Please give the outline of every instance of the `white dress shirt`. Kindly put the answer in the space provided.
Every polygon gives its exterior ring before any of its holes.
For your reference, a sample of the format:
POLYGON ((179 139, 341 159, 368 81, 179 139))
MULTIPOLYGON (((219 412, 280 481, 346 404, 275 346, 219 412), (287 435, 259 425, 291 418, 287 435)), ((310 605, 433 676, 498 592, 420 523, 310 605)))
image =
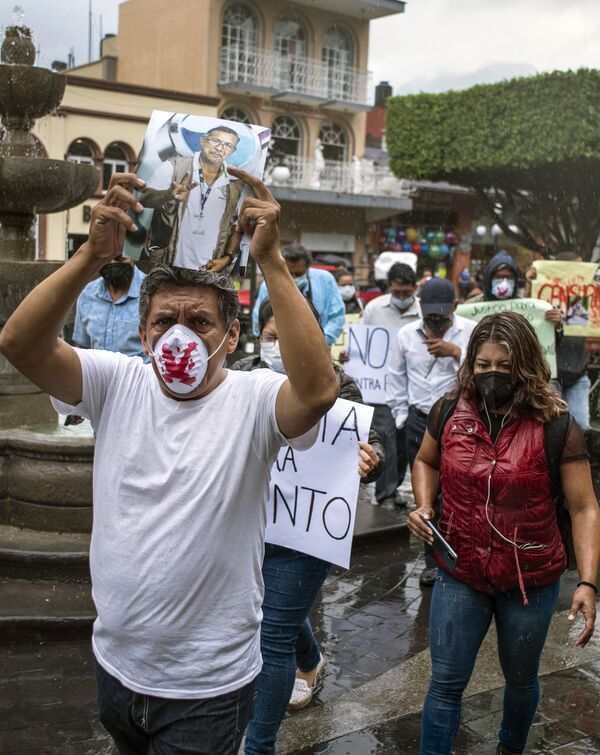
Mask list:
POLYGON ((423 319, 409 324, 398 332, 395 345, 390 360, 387 382, 387 403, 394 417, 397 429, 402 428, 407 420, 409 407, 413 406, 424 413, 429 413, 434 403, 450 390, 455 381, 459 367, 465 356, 468 343, 476 322, 454 314, 453 322, 449 330, 442 336, 443 340, 458 346, 461 350, 461 358, 459 363, 452 357, 435 357, 430 355, 422 338, 417 331, 423 328, 423 319))
POLYGON ((417 298, 408 309, 402 312, 391 303, 391 294, 384 294, 369 301, 365 308, 363 315, 362 323, 368 325, 376 325, 389 328, 402 328, 410 323, 419 319, 421 315, 419 302, 417 298))

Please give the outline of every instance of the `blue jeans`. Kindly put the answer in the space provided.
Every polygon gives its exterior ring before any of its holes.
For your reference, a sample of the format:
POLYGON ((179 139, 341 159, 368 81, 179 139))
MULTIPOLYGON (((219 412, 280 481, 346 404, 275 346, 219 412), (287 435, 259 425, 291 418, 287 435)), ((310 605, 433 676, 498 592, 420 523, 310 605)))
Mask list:
POLYGON ((586 373, 575 382, 567 386, 561 386, 561 392, 564 399, 568 403, 569 410, 583 431, 590 430, 589 394, 591 385, 590 379, 586 373))
POLYGON ((128 689, 96 662, 97 699, 101 722, 112 737, 121 755, 168 755, 188 753, 195 755, 237 755, 243 734, 251 714, 254 695, 254 681, 236 691, 212 698, 202 699, 169 699, 138 694, 128 689))
POLYGON ((494 616, 498 638, 498 651, 505 682, 503 718, 499 734, 500 743, 511 752, 519 753, 523 751, 539 700, 538 668, 541 655, 559 592, 559 581, 541 588, 527 587, 529 606, 524 606, 519 588, 492 594, 480 592, 457 580, 439 569, 430 606, 429 642, 432 661, 432 676, 423 711, 420 755, 449 755, 460 724, 462 695, 469 681, 480 646, 494 616))
POLYGON ((263 668, 257 680, 257 696, 253 715, 248 727, 245 746, 245 755, 270 755, 274 754, 277 734, 293 689, 297 667, 304 671, 310 671, 319 664, 320 652, 307 619, 308 614, 319 592, 331 566, 328 562, 285 548, 267 544, 262 571, 265 587, 261 633, 261 651, 263 659, 263 668))

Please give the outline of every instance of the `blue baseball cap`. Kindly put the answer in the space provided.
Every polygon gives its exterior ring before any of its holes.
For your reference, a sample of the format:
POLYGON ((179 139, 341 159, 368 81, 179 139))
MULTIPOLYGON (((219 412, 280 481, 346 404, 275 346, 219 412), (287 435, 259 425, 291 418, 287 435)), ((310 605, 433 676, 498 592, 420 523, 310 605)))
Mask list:
POLYGON ((425 316, 437 314, 446 316, 453 313, 456 299, 454 287, 450 280, 439 278, 432 278, 426 282, 421 291, 420 299, 422 315, 425 316))

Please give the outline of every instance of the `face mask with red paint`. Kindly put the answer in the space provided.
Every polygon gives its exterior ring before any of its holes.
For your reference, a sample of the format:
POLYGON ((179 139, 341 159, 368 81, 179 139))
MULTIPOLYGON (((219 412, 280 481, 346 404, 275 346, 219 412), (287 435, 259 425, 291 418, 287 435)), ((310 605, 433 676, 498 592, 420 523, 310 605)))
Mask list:
POLYGON ((184 325, 176 324, 167 330, 157 341, 150 355, 154 360, 160 375, 170 392, 178 394, 188 394, 195 390, 201 383, 207 371, 209 359, 219 350, 227 337, 228 332, 214 351, 209 355, 206 346, 200 337, 184 325))

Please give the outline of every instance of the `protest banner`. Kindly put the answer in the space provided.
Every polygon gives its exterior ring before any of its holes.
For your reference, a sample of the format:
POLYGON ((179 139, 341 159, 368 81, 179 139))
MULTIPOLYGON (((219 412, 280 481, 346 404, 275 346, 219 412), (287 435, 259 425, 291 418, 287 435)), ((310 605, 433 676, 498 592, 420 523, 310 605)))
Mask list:
POLYGON ((487 315, 505 311, 514 311, 524 316, 531 324, 535 330, 541 345, 544 356, 551 370, 551 375, 554 379, 557 375, 556 352, 556 338, 554 325, 545 319, 545 312, 552 308, 550 304, 534 299, 511 299, 505 300, 460 304, 456 310, 457 314, 471 320, 479 321, 487 315))
POLYGON ((362 313, 358 313, 354 314, 345 314, 345 324, 343 329, 339 336, 337 342, 331 346, 331 355, 333 360, 337 361, 339 360, 339 356, 342 352, 346 351, 348 336, 349 325, 359 323, 362 317, 362 313))
POLYGON ((242 168, 258 178, 263 176, 271 132, 268 128, 210 117, 159 111, 153 111, 146 132, 136 174, 146 181, 146 188, 136 193, 145 210, 135 219, 139 231, 127 234, 123 255, 136 260, 141 259, 197 270, 208 265, 217 272, 230 271, 236 259, 241 276, 245 272, 249 250, 249 239, 236 232, 236 223, 239 209, 245 197, 251 195, 250 189, 226 170, 228 166, 242 168))
POLYGON ((305 451, 295 451, 289 446, 284 446, 280 451, 272 472, 267 514, 266 542, 300 551, 343 567, 349 568, 360 478, 358 474, 359 452, 359 440, 367 440, 374 408, 339 398, 321 421, 318 438, 313 447, 305 451))
POLYGON ((386 404, 387 373, 389 362, 398 329, 372 325, 356 324, 350 324, 348 330, 348 341, 346 351, 350 358, 344 367, 346 372, 355 380, 361 391, 365 402, 372 404, 386 404))
POLYGON ((600 266, 596 263, 561 261, 535 261, 534 266, 537 271, 537 276, 532 285, 532 292, 534 297, 560 308, 563 315, 565 336, 600 336, 600 266))

